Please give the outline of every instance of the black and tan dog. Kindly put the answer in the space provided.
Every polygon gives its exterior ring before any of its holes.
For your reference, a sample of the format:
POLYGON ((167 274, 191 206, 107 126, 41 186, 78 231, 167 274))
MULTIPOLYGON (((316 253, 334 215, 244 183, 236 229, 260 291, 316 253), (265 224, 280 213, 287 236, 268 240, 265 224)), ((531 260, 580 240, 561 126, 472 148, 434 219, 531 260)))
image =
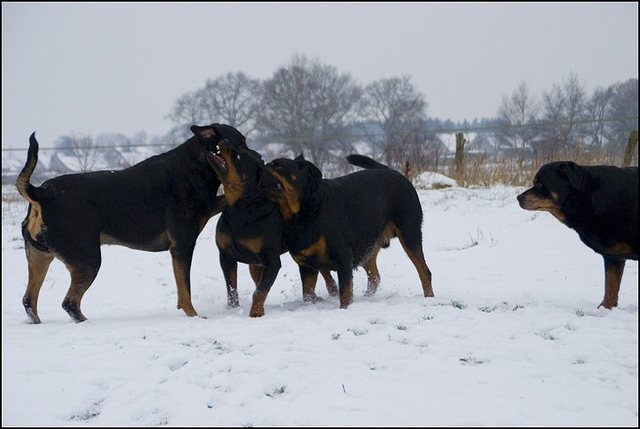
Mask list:
POLYGON ((196 240, 209 218, 222 211, 225 202, 223 197, 216 197, 220 182, 207 163, 206 153, 217 150, 217 143, 225 138, 244 146, 245 138, 239 131, 228 125, 214 124, 209 126, 190 128, 195 135, 174 149, 152 157, 122 171, 103 171, 65 175, 53 178, 36 187, 28 183, 37 163, 38 148, 35 133, 31 135, 27 161, 17 180, 18 191, 29 203, 27 215, 22 224, 22 231, 28 263, 29 279, 23 302, 26 312, 34 323, 41 323, 36 309, 39 292, 51 262, 56 257, 66 265, 71 275, 71 284, 61 306, 78 322, 86 319, 81 310, 81 299, 96 277, 101 264, 101 244, 115 244, 146 251, 170 251, 177 288, 178 306, 189 316, 197 315, 191 301, 190 282, 190 269, 196 240))
MULTIPOLYGON (((227 204, 218 222, 216 230, 216 241, 219 251, 220 263, 225 278, 229 309, 239 306, 237 287, 237 262, 248 264, 251 276, 256 285, 250 312, 250 317, 259 317, 264 315, 264 300, 276 278, 281 266, 280 255, 287 251, 283 238, 283 222, 277 205, 265 197, 265 192, 257 187, 265 171, 265 165, 259 154, 240 143, 224 140, 219 143, 219 152, 208 154, 208 161, 222 183, 227 204)), ((337 296, 337 288, 333 279, 328 271, 323 271, 329 294, 337 296)), ((319 299, 312 288, 311 291, 303 290, 303 299, 308 302, 314 302, 319 299)))
POLYGON ((605 269, 605 286, 604 299, 600 305, 608 309, 618 305, 618 294, 626 259, 638 260, 639 245, 638 226, 638 167, 619 168, 612 166, 581 166, 572 162, 552 162, 541 167, 534 178, 533 187, 522 193, 517 198, 521 207, 528 210, 540 210, 549 212, 563 223, 577 232, 583 243, 603 256, 605 269))
POLYGON ((319 269, 337 270, 341 308, 347 308, 353 298, 352 278, 354 269, 361 265, 368 274, 367 294, 374 294, 380 279, 375 260, 380 248, 388 246, 390 238, 398 237, 405 251, 417 270, 425 297, 433 297, 431 273, 425 261, 422 246, 422 209, 415 189, 403 175, 367 157, 359 155, 349 155, 348 162, 366 169, 335 179, 323 179, 320 170, 301 155, 295 159, 277 159, 267 164, 267 170, 272 174, 263 176, 262 184, 269 197, 278 204, 285 224, 284 235, 289 251, 298 264, 303 284, 309 289, 314 284, 319 269))

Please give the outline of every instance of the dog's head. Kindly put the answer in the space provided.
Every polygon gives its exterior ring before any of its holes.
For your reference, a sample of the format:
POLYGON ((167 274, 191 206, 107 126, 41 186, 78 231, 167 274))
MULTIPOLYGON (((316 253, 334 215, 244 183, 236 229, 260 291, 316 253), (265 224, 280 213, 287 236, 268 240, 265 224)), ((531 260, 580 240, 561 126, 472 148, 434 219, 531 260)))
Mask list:
POLYGON ((249 148, 244 143, 240 143, 227 139, 218 142, 216 151, 209 151, 207 154, 207 159, 224 188, 227 204, 232 205, 249 192, 256 190, 264 171, 264 163, 260 154, 249 148))
POLYGON ((279 204, 284 219, 287 220, 299 213, 302 202, 317 186, 318 180, 322 178, 322 173, 314 164, 306 160, 302 154, 292 160, 284 158, 276 159, 267 164, 266 169, 268 173, 262 179, 261 185, 269 199, 279 204))
POLYGON ((210 151, 214 153, 218 151, 218 143, 223 140, 226 139, 235 144, 241 145, 246 147, 246 137, 235 128, 229 125, 216 123, 211 125, 203 126, 192 125, 190 128, 195 137, 202 143, 204 144, 204 153, 210 151))
POLYGON ((537 210, 548 211, 562 222, 565 223, 567 215, 563 206, 569 197, 574 197, 585 191, 587 177, 584 169, 579 165, 569 161, 549 163, 541 167, 535 176, 532 187, 521 194, 517 198, 519 203, 522 208, 528 210, 537 210))

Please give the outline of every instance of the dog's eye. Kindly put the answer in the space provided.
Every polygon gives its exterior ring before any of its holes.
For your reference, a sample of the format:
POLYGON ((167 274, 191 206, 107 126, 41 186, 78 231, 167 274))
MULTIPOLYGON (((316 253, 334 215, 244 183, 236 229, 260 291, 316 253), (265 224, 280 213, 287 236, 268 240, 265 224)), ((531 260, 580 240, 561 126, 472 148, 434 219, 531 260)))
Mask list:
POLYGON ((240 158, 240 154, 237 154, 236 157, 237 160, 239 161, 241 157, 240 158))

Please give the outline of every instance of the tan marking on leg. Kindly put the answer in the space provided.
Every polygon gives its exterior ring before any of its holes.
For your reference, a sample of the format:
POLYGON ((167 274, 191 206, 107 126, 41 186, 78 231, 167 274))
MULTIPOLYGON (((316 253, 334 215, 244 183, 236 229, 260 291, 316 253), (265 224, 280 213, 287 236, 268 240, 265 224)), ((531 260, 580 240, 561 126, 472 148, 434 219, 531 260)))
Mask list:
POLYGON ((267 294, 257 289, 256 289, 253 294, 251 307, 250 312, 250 317, 261 317, 265 314, 264 305, 266 300, 267 294))
POLYGON ((303 286, 303 302, 311 302, 315 303, 319 300, 316 295, 315 290, 318 274, 318 270, 309 269, 309 270, 302 280, 303 286))
POLYGON ((257 286, 262 276, 263 268, 262 266, 256 265, 249 265, 249 269, 250 275, 256 286, 257 286))
POLYGON ((380 276, 377 265, 377 258, 380 248, 381 247, 376 247, 376 248, 370 257, 362 265, 366 273, 368 278, 367 287, 367 291, 365 292, 365 296, 371 296, 375 294, 377 290, 378 286, 380 282, 380 276))
POLYGON ((33 323, 41 323, 37 310, 37 304, 40 290, 46 276, 50 264, 54 258, 54 253, 44 252, 37 249, 27 242, 25 245, 25 249, 28 262, 28 282, 25 294, 22 301, 26 311, 33 323))
POLYGON ((618 306, 618 297, 620 285, 626 260, 622 259, 619 259, 621 260, 613 261, 606 265, 605 272, 605 294, 602 302, 598 307, 602 306, 608 309, 618 306))
POLYGON ((399 237, 403 248, 418 272, 420 280, 422 285, 423 291, 425 297, 433 297, 434 295, 432 287, 432 274, 426 263, 422 249, 420 248, 415 252, 408 248, 400 233, 399 237))
POLYGON ((353 282, 351 277, 340 291, 340 309, 346 309, 353 301, 353 282))
POLYGON ((175 256, 172 251, 172 261, 174 276, 176 282, 178 299, 177 309, 182 309, 187 316, 192 317, 197 315, 197 314, 192 304, 190 291, 189 278, 189 267, 186 267, 184 262, 175 256))
POLYGON ((81 301, 83 296, 93 282, 97 274, 90 271, 90 269, 84 269, 73 266, 67 266, 71 276, 71 283, 62 305, 69 315, 77 322, 81 322, 87 319, 86 318, 81 311, 81 301))
POLYGON ((329 270, 322 269, 320 272, 326 284, 326 289, 330 296, 338 296, 338 288, 336 282, 332 276, 330 271, 329 270))

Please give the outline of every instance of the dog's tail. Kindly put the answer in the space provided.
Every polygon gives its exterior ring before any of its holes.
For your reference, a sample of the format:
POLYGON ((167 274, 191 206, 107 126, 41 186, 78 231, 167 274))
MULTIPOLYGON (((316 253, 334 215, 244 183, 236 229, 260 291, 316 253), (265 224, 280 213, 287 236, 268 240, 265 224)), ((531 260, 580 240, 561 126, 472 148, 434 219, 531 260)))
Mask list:
POLYGON ((23 168, 18 177, 16 184, 17 189, 21 196, 31 203, 34 203, 38 199, 36 195, 37 194, 36 189, 30 182, 31 176, 37 165, 39 145, 35 137, 35 132, 31 134, 29 141, 30 142, 28 151, 27 160, 23 168))
POLYGON ((352 154, 347 156, 347 159, 350 164, 363 168, 368 169, 388 169, 389 167, 374 160, 366 156, 357 154, 352 154))

